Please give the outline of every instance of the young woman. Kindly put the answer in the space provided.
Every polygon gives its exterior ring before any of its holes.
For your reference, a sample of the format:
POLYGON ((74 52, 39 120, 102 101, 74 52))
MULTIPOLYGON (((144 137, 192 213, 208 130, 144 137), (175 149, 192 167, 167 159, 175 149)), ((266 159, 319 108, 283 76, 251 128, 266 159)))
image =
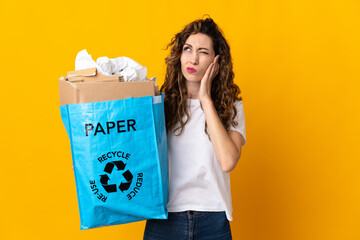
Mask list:
POLYGON ((169 179, 169 201, 167 207, 169 214, 168 220, 147 220, 144 236, 144 240, 179 239, 232 239, 229 222, 232 218, 232 208, 229 172, 234 169, 240 157, 242 147, 245 143, 245 122, 242 102, 239 96, 240 91, 233 81, 234 76, 229 47, 221 31, 211 17, 203 20, 197 20, 187 25, 180 33, 176 34, 169 45, 172 53, 166 58, 167 68, 165 80, 161 90, 165 95, 165 115, 168 134, 169 179))

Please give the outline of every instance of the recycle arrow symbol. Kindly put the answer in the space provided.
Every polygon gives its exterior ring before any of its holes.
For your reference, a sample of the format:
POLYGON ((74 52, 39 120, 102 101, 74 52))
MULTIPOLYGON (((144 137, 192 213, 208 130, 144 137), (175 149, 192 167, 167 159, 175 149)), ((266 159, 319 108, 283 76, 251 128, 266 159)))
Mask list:
POLYGON ((101 177, 100 181, 102 185, 106 192, 110 193, 112 192, 116 192, 117 190, 116 188, 116 184, 111 184, 109 185, 107 184, 110 179, 107 175, 108 174, 103 174, 105 175, 100 175, 101 177))
MULTIPOLYGON (((107 174, 102 174, 104 175, 100 175, 100 181, 103 187, 108 193, 114 192, 118 191, 117 190, 116 184, 107 184, 110 179, 107 174)), ((111 174, 116 165, 117 171, 122 170, 124 170, 126 165, 121 161, 113 161, 107 163, 104 169, 104 172, 111 174)), ((119 186, 119 188, 122 192, 129 189, 132 182, 133 176, 129 170, 127 170, 122 174, 125 179, 128 182, 122 182, 119 186)))
POLYGON ((120 186, 119 187, 119 188, 122 192, 129 189, 130 186, 132 182, 133 176, 129 170, 128 170, 122 174, 126 180, 128 182, 121 182, 120 186))
POLYGON ((118 170, 124 170, 126 165, 127 164, 125 164, 121 161, 113 161, 113 162, 116 166, 118 170))
POLYGON ((107 184, 110 179, 107 174, 103 174, 105 175, 101 175, 100 174, 101 178, 100 180, 101 184, 106 184, 107 186, 107 184))
POLYGON ((126 165, 127 164, 125 164, 121 161, 114 161, 112 162, 108 162, 105 167, 104 170, 106 172, 110 174, 112 173, 114 166, 114 165, 116 166, 118 171, 120 170, 124 170, 126 165))

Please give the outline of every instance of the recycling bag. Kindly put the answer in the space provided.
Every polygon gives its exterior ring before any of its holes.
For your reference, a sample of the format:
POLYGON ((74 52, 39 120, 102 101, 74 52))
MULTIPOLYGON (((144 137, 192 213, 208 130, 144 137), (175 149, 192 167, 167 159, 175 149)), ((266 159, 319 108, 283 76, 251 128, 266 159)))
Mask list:
POLYGON ((163 95, 110 101, 75 104, 70 104, 60 107, 61 116, 70 140, 80 215, 81 229, 85 229, 132 222, 148 219, 167 219, 168 176, 166 135, 164 114, 163 95))

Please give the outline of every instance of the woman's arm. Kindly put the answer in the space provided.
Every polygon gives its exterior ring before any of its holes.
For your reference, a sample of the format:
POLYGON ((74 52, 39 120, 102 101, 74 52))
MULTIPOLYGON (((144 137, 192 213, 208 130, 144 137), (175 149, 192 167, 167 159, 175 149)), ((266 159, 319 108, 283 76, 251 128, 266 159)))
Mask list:
POLYGON ((211 99, 210 101, 202 101, 201 104, 204 111, 207 124, 208 130, 215 153, 216 156, 219 161, 221 167, 224 172, 229 172, 234 169, 241 155, 241 151, 244 140, 242 136, 239 132, 235 131, 231 131, 227 132, 222 124, 220 119, 217 113, 214 105, 211 99))
POLYGON ((241 154, 241 150, 244 140, 241 134, 235 131, 231 131, 227 132, 222 124, 220 119, 216 111, 215 107, 211 98, 211 83, 215 76, 217 75, 219 68, 218 62, 219 56, 216 56, 213 62, 209 66, 201 81, 199 96, 200 102, 204 111, 208 129, 208 131, 216 156, 219 161, 221 167, 224 172, 229 172, 234 169, 239 159, 241 154))

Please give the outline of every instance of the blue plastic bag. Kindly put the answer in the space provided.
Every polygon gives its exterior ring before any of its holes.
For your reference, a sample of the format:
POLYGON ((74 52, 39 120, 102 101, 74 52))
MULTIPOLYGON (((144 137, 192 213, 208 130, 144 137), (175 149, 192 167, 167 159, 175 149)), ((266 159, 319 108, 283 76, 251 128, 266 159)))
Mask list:
POLYGON ((163 96, 146 96, 148 97, 132 98, 121 100, 76 104, 71 104, 60 107, 61 116, 70 139, 75 176, 81 224, 80 229, 85 229, 132 222, 148 219, 167 219, 168 175, 167 148, 163 100, 163 96))

